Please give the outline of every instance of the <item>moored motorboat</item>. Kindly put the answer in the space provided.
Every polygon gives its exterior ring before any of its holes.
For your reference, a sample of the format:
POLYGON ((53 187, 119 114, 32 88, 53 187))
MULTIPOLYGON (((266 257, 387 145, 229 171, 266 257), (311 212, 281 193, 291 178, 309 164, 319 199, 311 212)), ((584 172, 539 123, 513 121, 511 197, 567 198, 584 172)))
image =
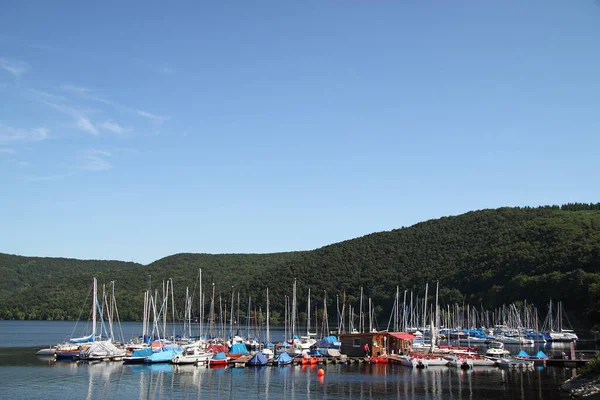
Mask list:
POLYGON ((220 352, 216 354, 209 360, 209 366, 212 367, 223 367, 228 365, 230 358, 226 356, 225 352, 220 352))
POLYGON ((280 354, 273 360, 273 364, 278 366, 289 365, 291 364, 293 359, 292 358, 287 352, 284 352, 280 354))
POLYGON ((534 364, 534 361, 522 360, 516 358, 506 357, 502 358, 496 360, 496 364, 498 367, 509 368, 519 368, 524 369, 529 368, 533 368, 534 364))
POLYGON ((250 359, 247 363, 250 366, 256 366, 254 367, 261 366, 266 366, 268 362, 268 360, 265 355, 261 352, 256 352, 250 359))
POLYGON ((540 351, 534 355, 530 355, 523 350, 519 350, 521 351, 514 357, 519 360, 531 361, 535 363, 536 364, 545 364, 545 363, 548 359, 548 357, 544 352, 540 351))
POLYGON ((144 360, 149 357, 153 354, 153 352, 152 348, 148 347, 140 349, 134 350, 131 356, 124 357, 123 360, 125 364, 140 364, 144 363, 144 360))
POLYGON ((121 361, 126 355, 126 350, 122 348, 117 347, 111 340, 106 340, 104 341, 97 341, 93 342, 85 349, 80 352, 78 356, 79 360, 87 361, 104 360, 121 361))
POLYGON ((214 353, 208 352, 203 351, 196 347, 186 349, 183 353, 174 355, 171 360, 171 364, 181 365, 200 364, 207 363, 214 355, 214 353))

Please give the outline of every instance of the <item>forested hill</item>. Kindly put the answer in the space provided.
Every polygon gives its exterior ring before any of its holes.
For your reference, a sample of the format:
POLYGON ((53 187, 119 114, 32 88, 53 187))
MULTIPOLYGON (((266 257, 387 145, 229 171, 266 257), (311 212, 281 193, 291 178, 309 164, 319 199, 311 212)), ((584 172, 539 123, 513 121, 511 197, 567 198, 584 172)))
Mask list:
POLYGON ((178 311, 182 313, 185 288, 197 294, 198 270, 202 268, 204 292, 208 293, 214 281, 217 295, 222 292, 224 300, 231 297, 232 285, 244 300, 251 294, 254 304, 265 306, 265 290, 268 285, 272 310, 282 310, 284 296, 291 296, 292 280, 297 278, 299 307, 303 311, 309 286, 314 302, 322 304, 323 290, 327 291, 332 316, 335 296, 346 293, 348 302, 355 302, 363 285, 365 295, 371 297, 379 312, 378 321, 387 321, 396 288, 414 290, 422 296, 426 282, 439 282, 442 303, 464 302, 488 308, 525 299, 542 307, 551 299, 562 300, 571 318, 590 325, 600 322, 600 203, 533 208, 506 208, 476 211, 457 216, 431 220, 406 228, 372 234, 310 251, 272 254, 237 254, 229 255, 179 254, 164 258, 146 266, 131 263, 24 257, 0 255, 0 273, 11 278, 0 285, 0 318, 77 318, 84 303, 92 275, 102 282, 116 281, 116 295, 122 319, 141 319, 143 293, 151 279, 153 288, 162 288, 162 280, 173 278, 178 311))

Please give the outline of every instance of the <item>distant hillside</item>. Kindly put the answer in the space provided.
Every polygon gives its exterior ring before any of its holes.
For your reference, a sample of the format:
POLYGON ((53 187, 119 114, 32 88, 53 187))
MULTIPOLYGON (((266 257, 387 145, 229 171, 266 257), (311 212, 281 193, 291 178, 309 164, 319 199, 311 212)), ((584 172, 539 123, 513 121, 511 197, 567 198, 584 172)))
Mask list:
POLYGON ((92 276, 97 276, 101 282, 116 281, 116 293, 121 319, 141 319, 143 293, 151 279, 153 288, 162 288, 162 280, 173 277, 178 311, 182 311, 186 285, 197 294, 198 269, 202 268, 204 292, 208 292, 213 281, 224 302, 231 297, 232 286, 241 292, 243 310, 250 294, 256 304, 265 307, 265 288, 269 286, 271 309, 283 313, 284 296, 291 296, 292 279, 297 278, 299 307, 304 311, 308 287, 312 290, 313 303, 322 304, 323 291, 327 290, 331 319, 334 315, 335 296, 346 292, 348 301, 355 302, 363 285, 365 295, 371 297, 379 312, 378 320, 387 322, 397 284, 401 291, 414 289, 422 296, 426 282, 440 282, 442 303, 464 302, 488 308, 519 300, 525 300, 544 306, 549 299, 562 300, 571 317, 589 325, 600 322, 600 203, 531 208, 506 208, 476 211, 457 216, 431 220, 406 228, 372 234, 310 251, 272 254, 232 254, 228 255, 180 254, 167 257, 146 266, 114 261, 87 261, 0 255, 0 273, 7 278, 0 283, 0 318, 73 319, 79 316, 92 276))

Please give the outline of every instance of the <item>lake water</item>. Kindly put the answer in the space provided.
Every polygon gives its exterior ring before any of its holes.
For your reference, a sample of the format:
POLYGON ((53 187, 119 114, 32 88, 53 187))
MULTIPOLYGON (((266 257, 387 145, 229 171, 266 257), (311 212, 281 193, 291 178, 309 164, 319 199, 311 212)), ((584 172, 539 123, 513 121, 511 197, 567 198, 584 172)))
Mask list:
MULTIPOLYGON (((74 322, 0 321, 0 397, 8 399, 33 398, 58 399, 80 398, 99 399, 129 398, 150 399, 174 398, 263 399, 341 399, 354 398, 367 399, 380 398, 435 399, 564 399, 557 387, 575 372, 570 368, 540 367, 530 371, 508 370, 492 367, 464 371, 460 369, 437 367, 422 370, 393 365, 374 364, 370 365, 357 364, 304 367, 298 366, 231 369, 214 369, 192 366, 178 367, 166 364, 149 366, 102 362, 94 364, 54 361, 36 357, 35 353, 39 348, 62 341, 72 333, 74 322), (325 369, 325 376, 320 378, 317 373, 319 368, 325 369)), ((141 324, 128 323, 122 325, 125 338, 137 336, 141 324)), ((275 330, 277 336, 281 330, 275 330)))

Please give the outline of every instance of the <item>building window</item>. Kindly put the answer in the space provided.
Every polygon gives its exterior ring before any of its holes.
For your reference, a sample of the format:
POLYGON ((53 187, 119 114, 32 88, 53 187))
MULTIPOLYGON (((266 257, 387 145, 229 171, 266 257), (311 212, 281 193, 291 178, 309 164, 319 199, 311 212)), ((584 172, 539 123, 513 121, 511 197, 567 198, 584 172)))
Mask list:
POLYGON ((353 347, 361 347, 361 339, 359 338, 354 338, 353 341, 353 347))

